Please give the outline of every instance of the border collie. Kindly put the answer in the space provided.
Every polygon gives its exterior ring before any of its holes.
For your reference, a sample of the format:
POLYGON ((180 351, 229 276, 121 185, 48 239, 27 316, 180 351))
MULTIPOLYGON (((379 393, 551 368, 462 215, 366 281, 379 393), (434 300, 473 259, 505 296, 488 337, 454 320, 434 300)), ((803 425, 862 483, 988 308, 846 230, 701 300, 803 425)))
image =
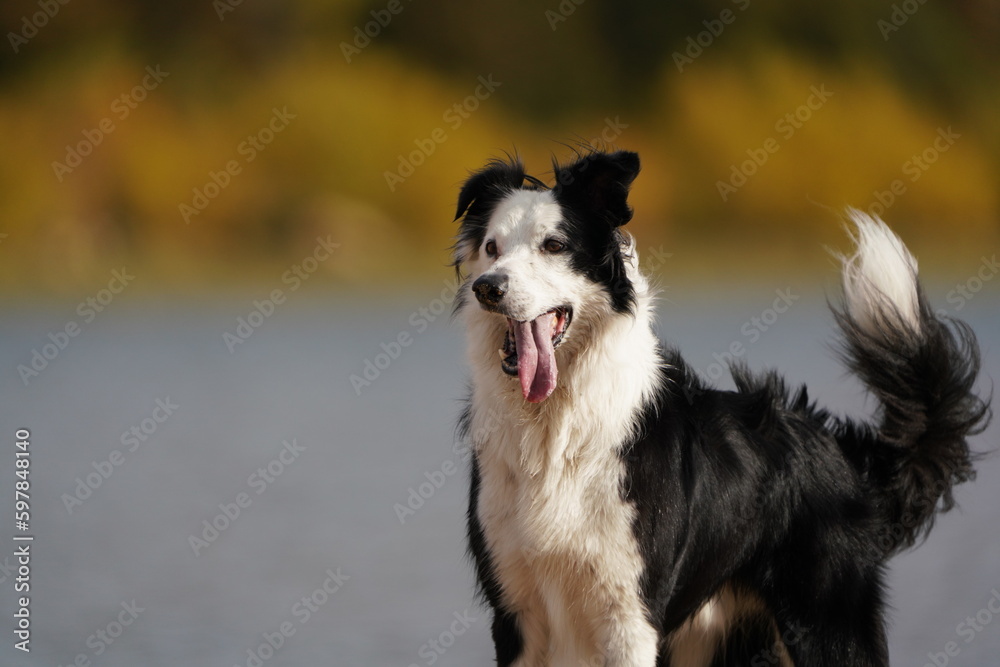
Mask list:
POLYGON ((853 666, 887 665, 883 585, 885 561, 926 534, 936 511, 953 505, 952 486, 974 475, 966 436, 980 431, 989 417, 989 405, 971 392, 980 365, 975 337, 966 324, 934 315, 917 280, 917 262, 883 222, 853 210, 855 252, 843 261, 844 305, 835 311, 846 363, 881 403, 878 416, 870 425, 836 417, 811 403, 804 388, 790 392, 778 375, 731 368, 737 391, 710 389, 652 333, 653 293, 639 269, 635 243, 622 228, 633 215, 626 197, 640 165, 633 152, 588 152, 556 168, 553 187, 527 174, 518 159, 493 160, 467 180, 458 196, 455 266, 465 279, 455 308, 466 330, 472 390, 459 429, 473 451, 467 535, 482 595, 493 610, 492 632, 498 665, 591 667, 853 666))

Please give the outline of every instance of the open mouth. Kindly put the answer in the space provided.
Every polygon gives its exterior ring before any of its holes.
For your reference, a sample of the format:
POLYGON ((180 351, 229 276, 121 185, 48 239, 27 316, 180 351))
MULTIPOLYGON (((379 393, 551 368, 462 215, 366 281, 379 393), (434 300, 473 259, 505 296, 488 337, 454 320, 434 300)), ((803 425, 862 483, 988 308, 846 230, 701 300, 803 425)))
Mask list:
POLYGON ((554 350, 562 341, 572 319, 572 309, 566 305, 552 309, 531 321, 519 321, 507 318, 508 328, 503 347, 499 352, 503 373, 520 378, 523 396, 530 402, 537 403, 546 399, 555 388, 558 371, 554 356, 554 350))

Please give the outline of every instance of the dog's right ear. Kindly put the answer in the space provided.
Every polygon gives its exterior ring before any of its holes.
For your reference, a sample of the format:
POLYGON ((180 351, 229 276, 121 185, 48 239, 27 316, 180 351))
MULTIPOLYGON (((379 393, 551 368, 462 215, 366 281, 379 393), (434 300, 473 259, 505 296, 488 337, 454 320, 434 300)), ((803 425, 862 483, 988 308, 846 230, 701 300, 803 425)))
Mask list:
POLYGON ((467 213, 479 213, 487 209, 500 197, 509 192, 522 186, 525 178, 525 170, 521 162, 514 157, 507 160, 493 159, 488 162, 486 167, 472 174, 463 186, 459 194, 457 210, 454 219, 457 220, 467 213))

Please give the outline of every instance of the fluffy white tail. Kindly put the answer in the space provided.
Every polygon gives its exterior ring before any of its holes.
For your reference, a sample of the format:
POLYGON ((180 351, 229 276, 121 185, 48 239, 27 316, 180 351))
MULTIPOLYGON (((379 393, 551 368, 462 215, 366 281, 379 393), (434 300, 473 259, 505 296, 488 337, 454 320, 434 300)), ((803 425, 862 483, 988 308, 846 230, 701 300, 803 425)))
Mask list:
POLYGON ((840 257, 843 265, 843 286, 849 314, 865 331, 872 335, 901 327, 915 333, 920 333, 921 324, 917 282, 917 262, 900 239, 884 222, 852 207, 847 213, 855 226, 855 233, 851 234, 856 246, 854 254, 840 257))
POLYGON ((974 476, 967 437, 983 430, 991 414, 987 403, 973 392, 980 362, 975 336, 965 323, 934 315, 917 280, 917 262, 899 239, 883 222, 854 209, 847 211, 855 226, 855 252, 843 258, 844 309, 833 311, 843 334, 842 358, 881 405, 875 423, 845 431, 841 441, 857 448, 854 454, 864 462, 870 475, 889 490, 882 505, 894 530, 884 547, 888 553, 912 544, 931 527, 936 508, 948 509, 953 505, 952 487, 974 476))

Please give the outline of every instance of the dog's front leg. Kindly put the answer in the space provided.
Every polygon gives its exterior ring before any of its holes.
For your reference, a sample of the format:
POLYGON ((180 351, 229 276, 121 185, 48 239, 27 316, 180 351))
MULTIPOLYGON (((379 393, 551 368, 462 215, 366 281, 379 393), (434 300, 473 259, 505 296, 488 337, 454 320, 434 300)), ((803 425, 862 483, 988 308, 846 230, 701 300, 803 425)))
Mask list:
POLYGON ((594 667, 655 667, 658 654, 658 633, 650 624, 641 610, 625 609, 613 609, 602 629, 601 643, 604 654, 591 661, 594 667))
POLYGON ((516 614, 516 621, 522 641, 520 656, 512 663, 512 667, 549 667, 549 635, 545 618, 539 613, 540 609, 536 606, 516 614))

